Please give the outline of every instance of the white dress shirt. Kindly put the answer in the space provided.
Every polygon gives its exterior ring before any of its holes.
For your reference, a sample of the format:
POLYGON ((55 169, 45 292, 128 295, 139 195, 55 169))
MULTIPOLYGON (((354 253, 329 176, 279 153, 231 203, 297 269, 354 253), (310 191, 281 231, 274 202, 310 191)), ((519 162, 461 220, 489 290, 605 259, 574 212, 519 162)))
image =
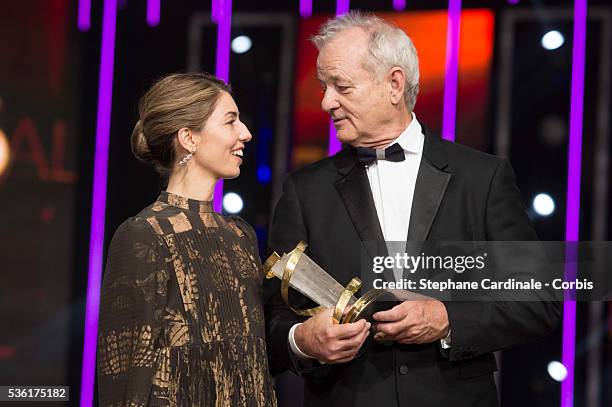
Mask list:
MULTIPOLYGON (((412 112, 412 120, 409 126, 389 145, 398 144, 404 149, 405 160, 398 162, 379 160, 366 167, 367 174, 378 218, 385 241, 390 242, 405 242, 407 238, 412 205, 418 172, 423 152, 424 138, 421 126, 412 112)), ((396 251, 404 251, 405 243, 399 247, 388 245, 389 255, 394 256, 396 251)), ((403 270, 395 269, 394 274, 397 282, 402 279, 403 270)))
MULTIPOLYGON (((422 129, 413 111, 411 124, 388 146, 398 143, 404 150, 405 160, 397 162, 379 160, 366 167, 366 171, 378 218, 385 241, 389 242, 407 242, 408 232, 412 205, 418 172, 423 153, 424 139, 422 129)), ((292 350, 298 357, 305 358, 310 357, 300 350, 295 341, 294 336, 295 328, 300 324, 294 324, 289 333, 289 343, 292 350)), ((395 281, 401 281, 403 269, 394 269, 395 281)), ((441 340, 442 348, 448 348, 447 341, 441 340)), ((389 255, 395 255, 391 251, 392 246, 388 245, 389 249, 389 255)), ((447 336, 446 340, 450 341, 451 337, 447 336)), ((405 248, 405 243, 400 250, 405 248)), ((399 250, 396 246, 394 251, 399 250)))

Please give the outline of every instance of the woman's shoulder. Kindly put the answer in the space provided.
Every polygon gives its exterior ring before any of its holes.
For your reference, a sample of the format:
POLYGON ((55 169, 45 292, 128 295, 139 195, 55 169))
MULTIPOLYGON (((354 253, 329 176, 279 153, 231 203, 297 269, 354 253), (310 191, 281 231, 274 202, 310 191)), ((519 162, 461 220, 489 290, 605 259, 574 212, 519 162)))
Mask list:
POLYGON ((160 225, 171 218, 175 217, 183 211, 181 209, 160 201, 156 200, 135 215, 125 220, 117 229, 116 233, 133 234, 141 235, 142 234, 154 236, 155 235, 163 235, 164 233, 160 225))
POLYGON ((253 242, 257 245, 257 238, 256 233, 253 227, 245 220, 242 217, 233 215, 235 216, 228 216, 227 218, 230 224, 232 223, 245 235, 253 242))
POLYGON ((155 240, 156 235, 162 235, 161 229, 158 226, 158 220, 156 216, 151 214, 145 209, 138 214, 127 219, 118 226, 113 236, 113 241, 137 240, 144 241, 148 241, 155 240))

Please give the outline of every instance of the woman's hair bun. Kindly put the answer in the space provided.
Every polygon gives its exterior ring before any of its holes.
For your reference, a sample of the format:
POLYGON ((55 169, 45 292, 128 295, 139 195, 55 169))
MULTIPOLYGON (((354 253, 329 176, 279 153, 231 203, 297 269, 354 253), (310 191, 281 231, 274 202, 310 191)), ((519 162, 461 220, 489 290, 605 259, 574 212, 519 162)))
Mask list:
POLYGON ((150 163, 152 157, 150 147, 148 142, 145 136, 142 121, 138 120, 132 132, 131 139, 131 145, 132 151, 135 157, 140 160, 144 162, 150 163))

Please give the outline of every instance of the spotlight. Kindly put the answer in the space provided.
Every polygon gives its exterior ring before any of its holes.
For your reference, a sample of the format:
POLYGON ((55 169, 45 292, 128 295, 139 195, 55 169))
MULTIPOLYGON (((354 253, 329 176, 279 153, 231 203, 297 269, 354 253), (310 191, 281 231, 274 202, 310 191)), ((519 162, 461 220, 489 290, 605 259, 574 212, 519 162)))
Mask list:
POLYGON ((536 213, 541 216, 548 216, 552 214, 555 209, 555 205, 554 201, 550 195, 543 193, 539 193, 541 194, 536 195, 533 201, 533 208, 536 213))
POLYGON ((243 201, 241 197, 235 193, 231 192, 225 194, 223 198, 223 207, 225 211, 231 214, 236 214, 240 212, 243 208, 243 201))
POLYGON ((270 181, 271 177, 271 172, 270 167, 269 167, 265 165, 261 165, 257 170, 257 174, 258 180, 262 183, 267 183, 270 181))
POLYGON ((247 36, 242 35, 233 39, 231 43, 231 48, 233 52, 237 54, 241 54, 246 52, 250 50, 252 45, 252 40, 247 36))
POLYGON ((0 177, 7 168, 9 163, 10 157, 10 146, 4 132, 0 128, 0 177))
POLYGON ((564 37, 558 30, 552 30, 543 35, 541 40, 541 44, 545 49, 550 50, 554 50, 560 47, 564 44, 564 37))
POLYGON ((561 363, 557 361, 552 361, 547 365, 547 370, 549 374, 555 381, 560 382, 561 382, 566 379, 568 373, 566 367, 561 363))
POLYGON ((542 119, 538 126, 539 137, 542 142, 547 145, 556 147, 562 145, 567 140, 567 128, 566 121, 560 115, 548 115, 542 119))

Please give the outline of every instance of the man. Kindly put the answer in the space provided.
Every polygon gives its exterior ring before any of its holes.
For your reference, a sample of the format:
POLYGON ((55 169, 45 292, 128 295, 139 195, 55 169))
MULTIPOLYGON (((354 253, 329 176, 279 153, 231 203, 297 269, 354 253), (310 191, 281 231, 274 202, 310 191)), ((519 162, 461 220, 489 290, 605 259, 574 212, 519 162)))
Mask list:
MULTIPOLYGON (((344 286, 361 270, 361 256, 368 241, 485 240, 538 240, 523 207, 510 165, 504 160, 434 137, 418 122, 413 111, 418 91, 418 58, 411 40, 399 29, 371 15, 353 12, 328 21, 313 40, 319 51, 316 68, 324 93, 321 106, 329 113, 345 148, 335 155, 288 175, 271 223, 270 249, 288 253, 301 239, 309 243, 309 255, 344 286)), ((307 319, 296 316, 281 300, 277 282, 266 287, 272 298, 267 301, 267 333, 271 365, 291 369, 305 378, 305 406, 493 406, 498 404, 493 376, 496 366, 492 352, 545 335, 555 327, 559 318, 559 309, 552 303, 443 302, 433 299, 407 301, 374 315, 376 343, 363 354, 355 357, 370 333, 370 324, 363 320, 351 324, 333 325, 330 310, 323 311, 307 319)), ((302 306, 307 301, 294 295, 291 300, 302 306)))

